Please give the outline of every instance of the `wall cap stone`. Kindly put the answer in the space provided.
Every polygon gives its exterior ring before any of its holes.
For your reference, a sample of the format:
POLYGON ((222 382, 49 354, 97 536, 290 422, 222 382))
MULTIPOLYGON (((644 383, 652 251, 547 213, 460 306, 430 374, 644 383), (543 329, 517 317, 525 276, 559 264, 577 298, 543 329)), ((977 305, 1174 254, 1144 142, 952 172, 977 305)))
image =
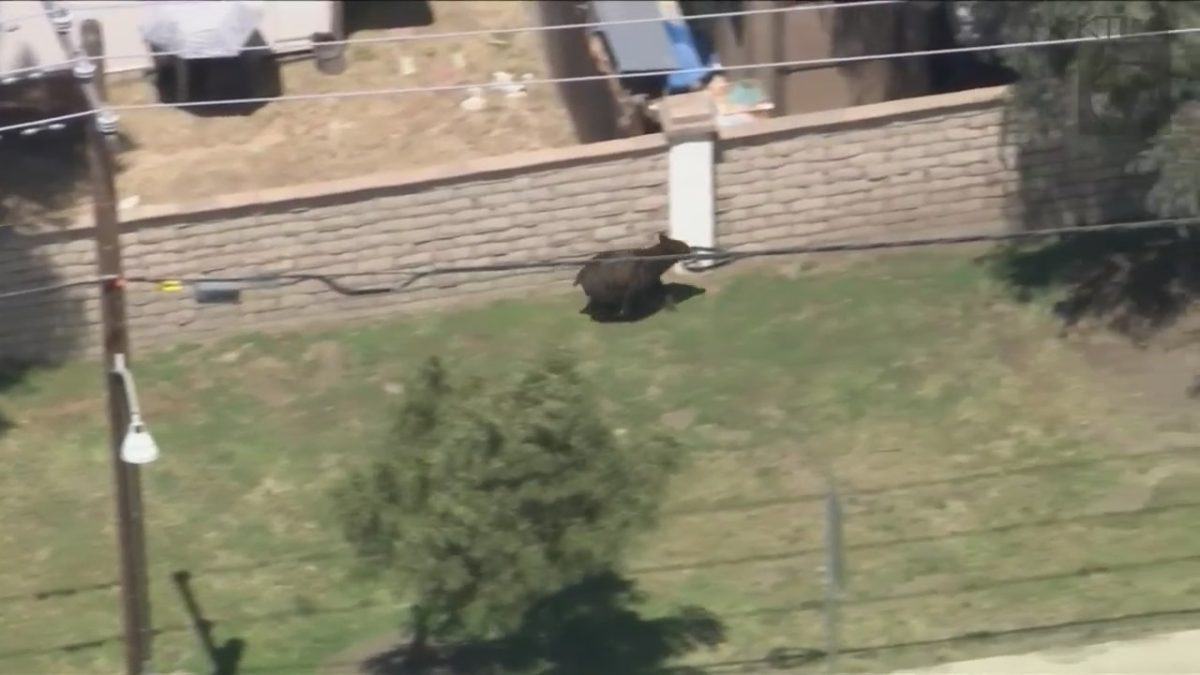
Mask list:
MULTIPOLYGON (((120 216, 124 229, 135 229, 155 221, 212 218, 226 212, 247 209, 278 211, 294 202, 292 208, 304 208, 304 202, 336 197, 350 198, 357 193, 417 187, 424 184, 483 178, 490 174, 538 169, 666 149, 667 143, 662 133, 639 137, 468 160, 409 171, 378 173, 343 179, 226 194, 209 199, 177 203, 145 204, 122 210, 120 216)), ((1010 88, 1003 86, 907 99, 783 117, 721 129, 720 137, 725 140, 746 139, 792 131, 840 126, 902 115, 979 106, 1005 100, 1010 88)), ((73 229, 91 229, 89 217, 80 220, 73 229)))
POLYGON ((720 136, 724 140, 741 139, 772 135, 793 131, 814 130, 831 127, 837 127, 894 117, 941 111, 950 112, 956 109, 978 107, 1002 102, 1010 95, 1010 87, 1006 85, 950 93, 901 99, 871 104, 794 115, 721 128, 720 136))
MULTIPOLYGON (((148 204, 122 210, 120 217, 124 228, 135 228, 147 221, 178 220, 187 217, 209 218, 230 211, 250 208, 280 210, 294 201, 293 208, 304 208, 304 202, 333 197, 351 197, 357 193, 418 187, 422 185, 485 178, 493 174, 532 171, 596 160, 612 159, 666 149, 665 140, 660 133, 632 138, 474 159, 406 171, 375 173, 343 179, 225 194, 208 199, 177 203, 148 204)), ((90 218, 80 226, 90 227, 90 218)))

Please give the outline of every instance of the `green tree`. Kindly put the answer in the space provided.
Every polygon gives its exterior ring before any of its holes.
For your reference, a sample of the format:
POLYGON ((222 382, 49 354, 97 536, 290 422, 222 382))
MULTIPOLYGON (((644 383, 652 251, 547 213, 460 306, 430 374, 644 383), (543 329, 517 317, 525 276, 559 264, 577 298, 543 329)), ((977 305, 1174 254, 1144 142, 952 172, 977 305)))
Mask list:
MULTIPOLYGON (((1200 215, 1200 157, 1192 132, 1193 102, 1199 99, 1200 35, 1184 35, 1002 50, 995 55, 1020 76, 1014 88, 1014 105, 1034 130, 1073 134, 1073 141, 1126 162, 1130 172, 1148 175, 1152 183, 1144 204, 1150 212, 1167 218, 1200 215), (1087 129, 1070 130, 1063 121, 1075 119, 1079 104, 1104 116, 1106 120, 1087 129), (1081 82, 1085 83, 1088 101, 1081 101, 1081 82)), ((967 2, 982 43, 1008 43, 1109 34, 1116 30, 1129 33, 1200 26, 1200 3, 1159 1, 1019 2, 967 2)))
POLYGON ((392 442, 365 467, 352 471, 333 494, 345 537, 369 569, 390 576, 410 603, 412 638, 409 653, 414 660, 428 658, 433 641, 481 640, 513 634, 529 609, 552 593, 614 568, 633 534, 652 523, 667 481, 679 458, 676 445, 664 437, 634 435, 626 442, 610 429, 599 413, 598 400, 569 357, 555 352, 540 359, 519 376, 496 382, 473 378, 452 379, 438 358, 429 359, 408 383, 392 442))

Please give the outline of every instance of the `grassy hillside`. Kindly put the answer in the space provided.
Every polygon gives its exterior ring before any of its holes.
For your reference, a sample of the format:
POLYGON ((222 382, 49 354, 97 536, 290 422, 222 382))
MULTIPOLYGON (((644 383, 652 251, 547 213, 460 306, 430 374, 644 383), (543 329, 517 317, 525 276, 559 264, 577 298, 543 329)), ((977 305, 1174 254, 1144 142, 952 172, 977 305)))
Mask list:
MULTIPOLYGON (((726 625, 726 644, 686 658, 717 672, 799 667, 810 649, 821 649, 821 467, 828 463, 845 491, 850 595, 844 618, 845 667, 865 669, 1027 647, 1102 630, 1200 620, 1160 615, 1200 607, 1199 436, 1190 417, 1132 409, 1118 384, 1088 368, 1038 306, 1012 304, 978 267, 958 257, 914 255, 787 274, 763 268, 692 280, 709 292, 638 324, 597 325, 578 315, 578 298, 508 303, 320 334, 238 338, 139 359, 135 365, 144 405, 164 457, 144 471, 159 672, 203 672, 170 573, 186 569, 219 642, 237 637, 247 644, 240 672, 313 672, 339 651, 398 629, 400 616, 383 589, 346 578, 344 553, 328 520, 324 489, 335 475, 383 437, 404 370, 437 352, 454 367, 495 374, 550 343, 576 348, 606 398, 608 415, 631 434, 649 426, 671 428, 694 454, 669 497, 669 515, 628 564, 656 610, 693 602, 715 612, 726 625), (1017 631, 980 641, 984 632, 1017 631)), ((0 476, 0 671, 16 673, 117 673, 120 657, 109 469, 103 437, 103 406, 95 363, 35 374, 0 403, 17 425, 0 437, 5 470, 0 476)))

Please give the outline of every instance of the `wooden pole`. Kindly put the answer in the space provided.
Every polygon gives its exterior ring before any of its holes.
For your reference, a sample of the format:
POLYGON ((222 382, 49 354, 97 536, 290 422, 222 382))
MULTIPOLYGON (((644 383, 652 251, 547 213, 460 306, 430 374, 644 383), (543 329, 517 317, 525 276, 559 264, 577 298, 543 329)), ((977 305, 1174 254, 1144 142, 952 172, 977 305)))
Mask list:
POLYGON ((119 223, 113 161, 106 139, 115 129, 115 120, 105 120, 101 112, 103 101, 96 83, 96 73, 101 72, 102 64, 105 49, 101 32, 90 27, 85 33, 89 53, 85 56, 75 45, 70 35, 70 14, 52 0, 43 0, 43 7, 67 56, 75 62, 74 74, 79 80, 83 100, 91 114, 85 118, 88 162, 92 188, 94 225, 99 273, 102 279, 101 304, 103 363, 107 397, 114 490, 127 675, 146 675, 150 673, 151 637, 147 567, 139 466, 122 461, 120 451, 130 420, 124 381, 114 370, 116 355, 121 354, 128 363, 129 352, 119 223))
POLYGON ((146 675, 149 671, 151 634, 140 472, 138 465, 123 462, 119 453, 130 422, 123 379, 112 372, 116 354, 123 354, 128 363, 129 349, 122 259, 112 157, 99 126, 98 115, 92 114, 88 126, 88 157, 93 186, 94 215, 98 270, 102 278, 101 313, 111 450, 116 498, 117 525, 126 649, 126 672, 130 675, 146 675))

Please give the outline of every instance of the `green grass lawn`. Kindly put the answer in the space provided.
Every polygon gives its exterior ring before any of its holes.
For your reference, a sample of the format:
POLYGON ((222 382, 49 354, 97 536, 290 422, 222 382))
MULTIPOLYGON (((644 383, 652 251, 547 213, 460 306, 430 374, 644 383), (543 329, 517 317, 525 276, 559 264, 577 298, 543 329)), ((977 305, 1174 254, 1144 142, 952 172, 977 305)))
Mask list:
MULTIPOLYGON (((903 255, 787 275, 763 267, 698 279, 710 292, 638 324, 598 326, 578 314, 578 297, 507 303, 319 334, 238 338, 137 359, 135 366, 144 407, 164 457, 143 472, 153 582, 157 672, 205 672, 169 574, 186 569, 218 640, 245 639, 242 673, 311 673, 339 650, 397 629, 401 616, 382 589, 347 579, 344 553, 329 519, 324 490, 343 467, 383 440, 405 371, 431 353, 441 354, 452 368, 497 374, 545 346, 568 344, 582 355, 616 425, 633 433, 650 426, 672 429, 692 451, 690 465, 676 480, 660 530, 642 540, 628 567, 659 609, 694 602, 716 613, 729 631, 723 647, 687 657, 718 672, 766 672, 806 649, 821 648, 821 468, 828 462, 845 492, 849 595, 843 618, 844 667, 866 670, 1008 651, 1130 627, 1141 631, 1200 619, 1200 430, 1183 416, 1131 408, 1119 385, 1086 367, 1040 304, 1018 305, 982 269, 956 255, 903 255), (1060 630, 1016 630, 1062 624, 1060 630)), ((97 365, 81 364, 33 375, 0 401, 17 426, 0 438, 5 470, 0 475, 0 673, 118 673, 121 660, 108 458, 97 365)))

